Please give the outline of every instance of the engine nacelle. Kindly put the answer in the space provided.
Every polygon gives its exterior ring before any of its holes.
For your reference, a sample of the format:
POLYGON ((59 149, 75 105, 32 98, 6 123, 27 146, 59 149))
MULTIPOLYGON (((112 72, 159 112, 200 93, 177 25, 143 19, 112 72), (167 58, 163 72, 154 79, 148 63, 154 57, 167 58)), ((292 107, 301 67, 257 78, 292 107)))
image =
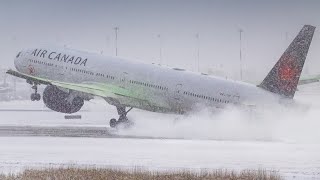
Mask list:
POLYGON ((45 89, 43 93, 43 100, 45 105, 50 109, 54 111, 64 113, 71 114, 77 112, 81 109, 84 104, 84 99, 78 96, 74 97, 70 102, 70 94, 61 90, 58 88, 54 86, 48 85, 45 89))

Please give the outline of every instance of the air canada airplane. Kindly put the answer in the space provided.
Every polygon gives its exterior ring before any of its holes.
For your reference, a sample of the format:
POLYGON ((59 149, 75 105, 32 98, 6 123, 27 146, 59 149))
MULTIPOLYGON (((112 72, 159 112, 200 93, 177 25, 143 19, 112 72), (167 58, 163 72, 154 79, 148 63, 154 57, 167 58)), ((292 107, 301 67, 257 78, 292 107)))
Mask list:
POLYGON ((39 101, 41 97, 37 90, 38 85, 46 85, 43 95, 43 101, 46 106, 54 111, 71 114, 80 110, 85 102, 97 96, 104 98, 107 102, 117 108, 119 119, 110 119, 110 127, 116 127, 121 124, 130 122, 127 117, 128 112, 133 108, 156 112, 169 113, 178 113, 182 114, 192 110, 199 104, 214 108, 223 108, 229 105, 244 105, 248 103, 258 106, 267 103, 278 103, 283 99, 288 100, 293 99, 315 29, 312 25, 305 25, 265 78, 260 85, 254 85, 190 72, 177 68, 171 68, 148 64, 144 64, 116 57, 108 57, 96 54, 65 48, 41 47, 26 49, 18 53, 14 61, 16 70, 8 70, 7 73, 20 78, 26 79, 27 83, 31 84, 34 92, 31 96, 32 101, 39 101))

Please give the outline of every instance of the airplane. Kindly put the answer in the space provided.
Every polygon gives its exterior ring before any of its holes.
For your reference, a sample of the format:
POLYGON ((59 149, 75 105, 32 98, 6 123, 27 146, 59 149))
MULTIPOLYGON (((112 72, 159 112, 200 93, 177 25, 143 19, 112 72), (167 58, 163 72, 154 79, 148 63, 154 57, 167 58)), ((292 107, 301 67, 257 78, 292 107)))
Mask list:
POLYGON ((46 85, 42 96, 44 104, 53 111, 70 114, 77 112, 81 109, 85 102, 90 100, 97 96, 101 97, 108 103, 116 107, 119 116, 118 119, 113 118, 109 121, 110 127, 115 128, 122 124, 130 123, 127 114, 134 108, 155 112, 184 114, 191 111, 200 104, 214 108, 224 108, 230 105, 243 105, 250 103, 258 106, 267 103, 278 103, 284 100, 292 100, 294 96, 304 63, 316 28, 310 25, 305 25, 261 83, 257 85, 194 73, 178 68, 171 68, 150 64, 145 64, 117 57, 108 57, 101 55, 67 48, 45 47, 28 48, 19 52, 14 60, 16 70, 9 69, 6 73, 26 80, 31 85, 35 92, 31 94, 31 101, 39 101, 41 97, 37 90, 38 85, 46 85))

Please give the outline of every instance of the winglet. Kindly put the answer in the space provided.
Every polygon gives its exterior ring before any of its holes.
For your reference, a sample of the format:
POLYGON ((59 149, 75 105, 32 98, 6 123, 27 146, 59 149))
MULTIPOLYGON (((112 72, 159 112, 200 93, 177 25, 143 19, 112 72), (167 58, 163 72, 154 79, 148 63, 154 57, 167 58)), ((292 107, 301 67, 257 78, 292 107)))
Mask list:
POLYGON ((260 87, 266 90, 280 95, 287 98, 293 98, 296 90, 306 57, 312 40, 315 29, 315 26, 305 25, 278 61, 263 81, 258 87, 260 87))

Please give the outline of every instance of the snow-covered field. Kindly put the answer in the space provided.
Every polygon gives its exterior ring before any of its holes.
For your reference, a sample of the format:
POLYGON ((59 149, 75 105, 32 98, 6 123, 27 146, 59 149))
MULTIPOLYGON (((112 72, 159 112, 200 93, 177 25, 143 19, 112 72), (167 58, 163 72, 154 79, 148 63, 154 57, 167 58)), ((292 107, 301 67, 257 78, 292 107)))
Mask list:
MULTIPOLYGON (((277 170, 288 178, 296 177, 309 179, 314 178, 320 178, 320 121, 320 84, 299 87, 295 100, 302 106, 291 109, 270 109, 253 119, 249 113, 234 109, 229 109, 222 113, 215 115, 205 110, 185 116, 169 115, 153 113, 138 110, 134 110, 129 114, 129 118, 135 121, 135 125, 132 129, 116 132, 123 135, 162 137, 158 139, 144 139, 134 138, 130 139, 50 137, 0 137, 0 172, 15 172, 27 167, 41 167, 67 165, 72 164, 94 166, 107 166, 129 168, 136 166, 141 166, 148 169, 165 170, 188 168, 197 170, 203 168, 251 169, 264 168, 270 170, 277 170)), ((47 111, 42 102, 31 102, 27 101, 5 102, 0 103, 0 126, 92 126, 107 127, 109 119, 117 115, 115 108, 98 99, 85 105, 84 110, 76 114, 82 114, 82 120, 65 120, 63 114, 47 111)))

